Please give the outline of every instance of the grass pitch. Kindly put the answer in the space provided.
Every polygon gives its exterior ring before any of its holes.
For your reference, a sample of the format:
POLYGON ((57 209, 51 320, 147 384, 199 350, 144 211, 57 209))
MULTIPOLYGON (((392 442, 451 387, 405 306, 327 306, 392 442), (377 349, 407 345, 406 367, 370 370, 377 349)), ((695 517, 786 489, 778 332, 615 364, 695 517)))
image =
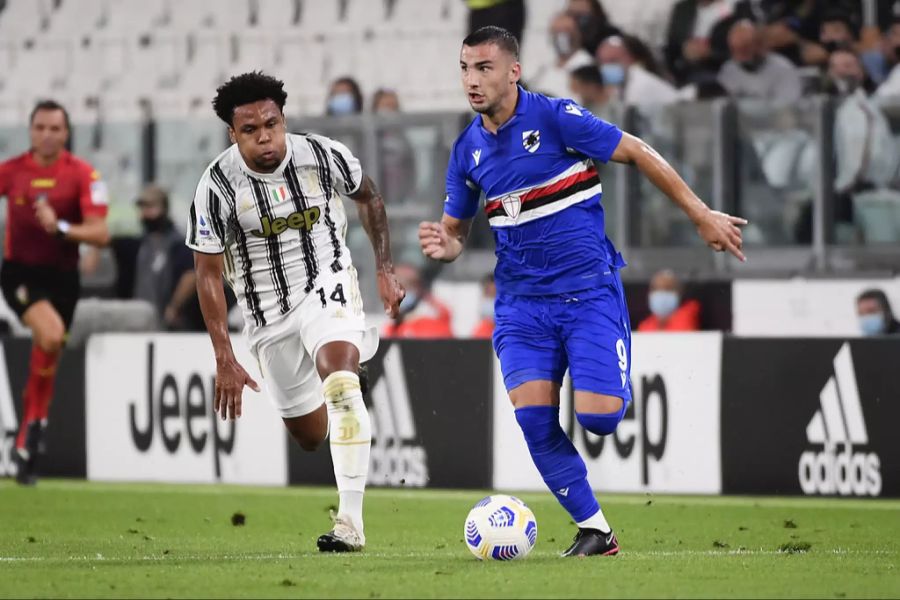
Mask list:
POLYGON ((617 531, 623 551, 617 558, 563 559, 557 556, 569 543, 575 528, 550 494, 520 494, 538 516, 538 546, 525 560, 506 563, 476 561, 464 546, 462 535, 466 511, 485 493, 452 491, 371 490, 366 497, 367 551, 353 555, 318 555, 314 539, 330 527, 328 513, 337 497, 330 489, 92 483, 44 479, 36 489, 22 489, 7 481, 0 482, 0 596, 7 597, 417 597, 833 597, 900 597, 900 501, 884 501, 616 495, 601 497, 607 516, 617 531))

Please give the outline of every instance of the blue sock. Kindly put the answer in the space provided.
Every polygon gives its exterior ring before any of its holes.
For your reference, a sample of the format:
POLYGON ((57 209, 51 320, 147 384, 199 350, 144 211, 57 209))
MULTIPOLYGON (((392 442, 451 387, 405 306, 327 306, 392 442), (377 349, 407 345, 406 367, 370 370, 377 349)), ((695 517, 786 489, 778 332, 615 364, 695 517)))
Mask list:
POLYGON ((598 435, 608 435, 615 431, 617 426, 624 416, 628 403, 623 401, 623 405, 620 411, 613 413, 602 414, 586 413, 576 413, 577 420, 586 430, 598 435))
POLYGON ((587 480, 587 470, 581 457, 559 424, 559 408, 552 406, 527 406, 515 410, 516 418, 523 433, 534 463, 546 484, 576 523, 587 519, 599 511, 599 505, 587 480))

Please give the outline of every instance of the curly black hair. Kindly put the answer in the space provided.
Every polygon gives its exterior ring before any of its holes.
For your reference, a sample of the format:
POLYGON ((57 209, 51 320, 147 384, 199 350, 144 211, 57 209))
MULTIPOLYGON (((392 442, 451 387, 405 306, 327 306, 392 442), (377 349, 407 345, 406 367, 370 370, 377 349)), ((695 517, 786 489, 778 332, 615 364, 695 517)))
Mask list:
POLYGON ((231 127, 233 123, 234 110, 240 106, 268 99, 273 100, 282 112, 286 101, 287 95, 283 88, 284 82, 260 71, 254 71, 235 76, 217 88, 216 96, 212 101, 213 108, 218 117, 231 127))

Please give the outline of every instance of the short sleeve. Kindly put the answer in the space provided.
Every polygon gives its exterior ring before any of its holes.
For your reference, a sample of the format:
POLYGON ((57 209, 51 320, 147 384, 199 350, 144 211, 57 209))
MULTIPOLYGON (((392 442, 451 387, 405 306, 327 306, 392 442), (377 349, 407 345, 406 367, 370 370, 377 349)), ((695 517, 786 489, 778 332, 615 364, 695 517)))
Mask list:
POLYGON ((325 138, 327 142, 326 147, 334 167, 332 171, 332 177, 336 190, 345 195, 352 195, 358 191, 362 182, 362 168, 360 162, 344 144, 335 140, 325 138))
POLYGON ((229 209, 209 182, 208 178, 204 177, 200 182, 196 191, 194 200, 190 208, 186 239, 186 246, 198 252, 209 254, 218 254, 224 252, 226 240, 226 225, 230 219, 229 209))
POLYGON ((79 201, 83 217, 96 216, 103 217, 107 216, 109 200, 107 188, 98 171, 85 164, 79 176, 79 201))
POLYGON ((472 218, 477 214, 480 191, 476 184, 469 179, 466 172, 460 167, 457 155, 457 146, 454 146, 449 162, 446 177, 446 196, 444 204, 444 213, 452 217, 463 220, 472 218))
POLYGON ((588 157, 605 163, 610 160, 622 137, 623 133, 618 127, 595 116, 585 108, 570 100, 562 100, 557 103, 557 121, 562 140, 566 147, 588 157))

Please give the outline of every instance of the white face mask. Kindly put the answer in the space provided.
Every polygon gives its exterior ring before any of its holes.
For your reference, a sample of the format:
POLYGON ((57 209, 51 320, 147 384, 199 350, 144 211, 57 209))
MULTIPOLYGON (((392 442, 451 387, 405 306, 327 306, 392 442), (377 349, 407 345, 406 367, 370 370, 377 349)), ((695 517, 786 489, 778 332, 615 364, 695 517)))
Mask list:
POLYGON ((873 336, 883 334, 885 331, 885 315, 881 312, 859 315, 859 324, 861 332, 865 336, 873 336))
POLYGON ((667 318, 678 308, 680 301, 678 293, 674 291, 664 290, 657 290, 649 292, 648 303, 651 311, 657 318, 667 318))

